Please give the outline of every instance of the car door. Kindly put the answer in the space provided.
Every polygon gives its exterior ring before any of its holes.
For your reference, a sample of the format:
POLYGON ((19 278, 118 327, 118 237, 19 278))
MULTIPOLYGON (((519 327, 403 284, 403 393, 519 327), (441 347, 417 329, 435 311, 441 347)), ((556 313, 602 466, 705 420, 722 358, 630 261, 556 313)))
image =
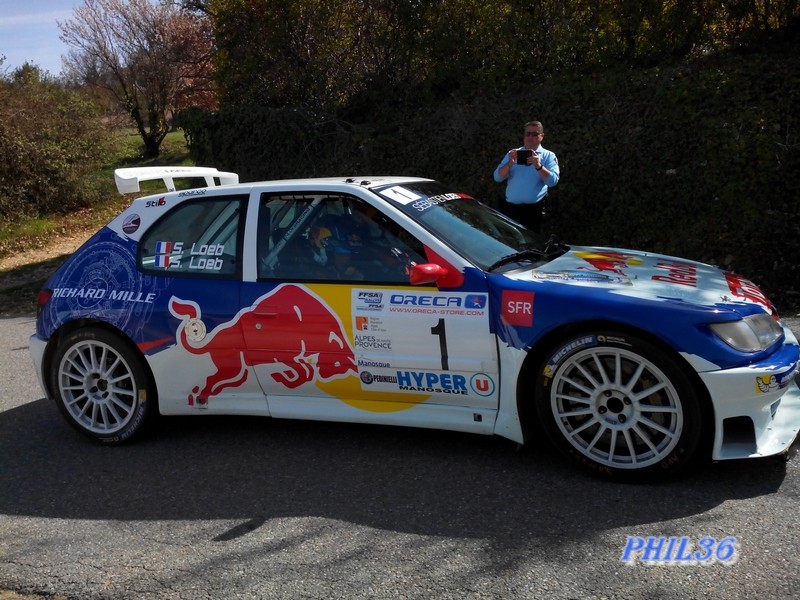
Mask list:
POLYGON ((488 296, 485 290, 439 290, 434 283, 410 286, 408 273, 415 265, 429 262, 429 249, 415 236, 362 199, 348 194, 296 193, 262 194, 258 215, 258 281, 244 283, 243 300, 253 321, 246 343, 253 367, 269 400, 271 414, 278 416, 448 426, 470 429, 487 422, 497 407, 497 364, 494 338, 489 329, 488 296))
POLYGON ((185 201, 150 228, 139 244, 139 269, 159 285, 158 318, 146 320, 151 330, 144 336, 156 352, 148 360, 159 384, 160 408, 166 414, 185 412, 186 407, 229 414, 234 413, 267 414, 267 404, 263 391, 246 363, 243 332, 239 321, 243 251, 242 234, 248 195, 216 193, 185 201))

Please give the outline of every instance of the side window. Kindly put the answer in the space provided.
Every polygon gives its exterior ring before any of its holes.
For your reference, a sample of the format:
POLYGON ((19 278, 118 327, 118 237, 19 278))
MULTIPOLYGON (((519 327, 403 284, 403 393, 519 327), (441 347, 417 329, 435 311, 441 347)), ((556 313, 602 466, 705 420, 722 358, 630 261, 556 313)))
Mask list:
POLYGON ((142 238, 139 251, 139 267, 144 271, 172 275, 180 274, 209 277, 230 277, 239 273, 242 205, 247 196, 229 196, 182 204, 155 224, 142 238))
POLYGON ((265 196, 261 202, 259 218, 259 277, 306 281, 364 281, 372 283, 408 284, 408 271, 413 264, 425 262, 422 244, 383 214, 355 197, 347 196, 302 194, 290 196, 265 196))

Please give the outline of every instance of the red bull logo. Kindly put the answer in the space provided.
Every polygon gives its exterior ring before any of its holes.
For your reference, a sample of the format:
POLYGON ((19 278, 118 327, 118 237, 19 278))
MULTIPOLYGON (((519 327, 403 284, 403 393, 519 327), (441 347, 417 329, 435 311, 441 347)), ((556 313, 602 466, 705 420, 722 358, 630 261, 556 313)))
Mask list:
MULTIPOLYGON (((612 251, 592 252, 579 251, 574 254, 589 263, 596 271, 609 271, 622 276, 626 275, 623 269, 627 268, 631 265, 641 265, 642 261, 632 256, 617 252, 612 251)), ((580 269, 586 267, 577 267, 580 269)))
POLYGON ((242 310, 229 321, 218 326, 206 335, 198 303, 173 297, 168 305, 171 313, 181 321, 176 331, 176 342, 185 350, 196 355, 208 355, 217 369, 207 377, 202 389, 195 387, 188 399, 190 405, 196 403, 203 404, 226 388, 237 387, 245 383, 254 365, 267 365, 276 368, 270 375, 276 382, 292 389, 317 380, 325 382, 357 373, 354 352, 337 315, 323 300, 305 288, 297 285, 283 284, 258 299, 249 307, 242 310))

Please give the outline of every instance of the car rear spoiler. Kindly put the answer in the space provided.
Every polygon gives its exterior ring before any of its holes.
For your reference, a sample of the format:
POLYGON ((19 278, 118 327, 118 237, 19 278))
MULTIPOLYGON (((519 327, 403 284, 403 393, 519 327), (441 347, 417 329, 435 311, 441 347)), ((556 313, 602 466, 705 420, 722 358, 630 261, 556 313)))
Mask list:
POLYGON ((239 184, 239 177, 237 173, 222 172, 210 167, 160 167, 140 167, 116 169, 114 173, 117 189, 121 194, 140 193, 140 181, 162 180, 168 191, 175 191, 174 178, 204 178, 207 187, 212 187, 239 184))

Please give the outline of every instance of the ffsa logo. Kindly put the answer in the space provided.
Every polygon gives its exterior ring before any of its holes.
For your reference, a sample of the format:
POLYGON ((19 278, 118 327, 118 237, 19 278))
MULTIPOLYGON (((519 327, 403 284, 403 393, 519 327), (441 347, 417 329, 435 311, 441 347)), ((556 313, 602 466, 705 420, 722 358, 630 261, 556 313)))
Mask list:
POLYGON ((382 302, 382 292, 374 292, 360 291, 358 294, 358 300, 367 304, 378 304, 382 302))

